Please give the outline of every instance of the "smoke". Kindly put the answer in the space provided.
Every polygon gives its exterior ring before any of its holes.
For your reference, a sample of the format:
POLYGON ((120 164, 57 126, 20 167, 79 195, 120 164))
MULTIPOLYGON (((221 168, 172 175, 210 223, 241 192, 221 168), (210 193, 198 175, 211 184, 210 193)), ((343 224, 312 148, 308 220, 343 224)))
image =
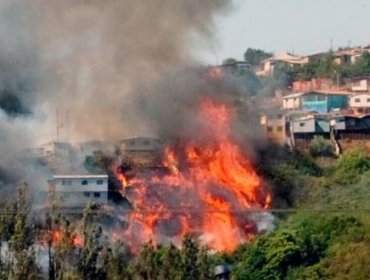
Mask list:
POLYGON ((104 139, 116 139, 134 134, 137 125, 131 125, 135 121, 136 115, 122 117, 122 113, 129 107, 134 94, 144 85, 149 87, 155 81, 184 66, 194 64, 189 46, 189 37, 195 34, 211 37, 213 24, 213 18, 216 13, 226 10, 228 1, 222 0, 197 1, 167 0, 158 0, 147 2, 111 0, 105 1, 96 0, 90 1, 51 1, 41 0, 37 2, 41 12, 42 27, 39 31, 44 62, 55 76, 46 81, 44 95, 61 109, 70 110, 71 130, 75 139, 99 138, 104 139))
POLYGON ((261 132, 258 125, 259 119, 258 109, 256 105, 250 97, 244 87, 235 82, 235 77, 226 72, 223 76, 216 79, 212 79, 208 76, 206 68, 189 68, 176 71, 162 79, 152 83, 149 87, 143 86, 134 94, 130 101, 130 105, 127 110, 123 113, 128 119, 132 114, 136 117, 134 124, 140 123, 140 130, 137 128, 138 134, 146 134, 158 136, 168 141, 181 139, 194 141, 201 145, 203 142, 212 142, 214 135, 204 130, 211 127, 211 123, 206 124, 206 118, 199 114, 200 108, 200 104, 207 100, 212 100, 221 104, 224 104, 231 109, 232 113, 230 125, 223 133, 226 134, 230 133, 233 140, 243 147, 244 151, 248 152, 249 156, 253 155, 255 146, 263 144, 261 132))
POLYGON ((229 5, 227 0, 208 0, 204 1, 186 0, 156 0, 150 1, 92 0, 88 1, 76 0, 60 0, 56 1, 40 0, 31 1, 21 0, 2 0, 0 5, 0 134, 2 138, 0 149, 2 156, 0 162, 0 180, 6 181, 8 176, 29 179, 34 175, 25 175, 26 168, 19 161, 23 149, 53 140, 56 123, 55 114, 56 110, 69 113, 69 128, 70 138, 76 141, 91 139, 105 139, 114 140, 149 130, 150 125, 145 118, 140 118, 137 111, 130 110, 134 114, 126 114, 140 88, 144 87, 149 88, 151 84, 174 72, 196 63, 193 59, 189 39, 197 36, 208 39, 212 38, 214 15, 228 11, 229 5))

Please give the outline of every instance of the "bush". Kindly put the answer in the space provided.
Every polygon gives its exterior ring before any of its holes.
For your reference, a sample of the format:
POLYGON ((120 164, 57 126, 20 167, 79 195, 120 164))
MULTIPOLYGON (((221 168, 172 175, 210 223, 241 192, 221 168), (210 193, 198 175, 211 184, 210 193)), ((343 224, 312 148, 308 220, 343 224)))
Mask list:
POLYGON ((321 136, 314 136, 314 137, 309 146, 309 150, 310 154, 314 157, 330 157, 334 155, 334 146, 330 140, 325 139, 321 136))
POLYGON ((339 184, 346 185, 356 183, 360 180, 362 174, 370 170, 370 158, 365 151, 361 150, 353 150, 343 155, 336 166, 335 165, 331 171, 330 169, 331 177, 339 184))

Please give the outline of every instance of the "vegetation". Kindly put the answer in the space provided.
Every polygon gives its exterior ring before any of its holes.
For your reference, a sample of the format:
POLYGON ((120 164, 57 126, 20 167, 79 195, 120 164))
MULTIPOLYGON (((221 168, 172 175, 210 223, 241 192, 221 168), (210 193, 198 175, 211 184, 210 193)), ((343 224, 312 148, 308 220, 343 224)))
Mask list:
MULTIPOLYGON (((197 243, 196 239, 189 235, 184 238, 180 249, 171 244, 165 245, 156 245, 151 242, 143 244, 139 252, 133 256, 123 242, 108 242, 104 236, 99 221, 103 218, 95 212, 100 206, 90 202, 82 216, 78 219, 56 213, 52 208, 41 225, 29 213, 30 206, 25 185, 19 186, 16 197, 8 202, 6 210, 0 214, 0 234, 1 240, 0 279, 164 279, 214 279, 212 274, 214 266, 225 262, 232 265, 232 279, 367 279, 370 272, 370 217, 367 210, 370 193, 370 157, 364 150, 360 149, 349 152, 337 159, 331 158, 329 164, 322 165, 320 159, 279 147, 271 147, 260 152, 261 160, 257 170, 272 187, 273 197, 273 208, 285 208, 292 212, 282 213, 275 213, 276 230, 259 236, 230 253, 212 253, 197 243), (47 261, 42 265, 38 260, 41 248, 47 249, 47 261), (81 239, 79 242, 74 241, 78 232, 81 239), (54 238, 57 231, 58 239, 54 238)), ((316 139, 319 144, 324 139, 316 139)), ((319 149, 321 155, 322 151, 321 143, 319 149)))
POLYGON ((272 56, 272 53, 269 53, 259 49, 247 48, 247 49, 244 54, 244 61, 248 63, 253 66, 258 66, 263 60, 268 58, 272 56))
POLYGON ((334 147, 333 143, 329 140, 324 138, 321 136, 314 136, 314 138, 311 142, 309 146, 309 150, 310 154, 314 157, 329 157, 334 155, 334 147))

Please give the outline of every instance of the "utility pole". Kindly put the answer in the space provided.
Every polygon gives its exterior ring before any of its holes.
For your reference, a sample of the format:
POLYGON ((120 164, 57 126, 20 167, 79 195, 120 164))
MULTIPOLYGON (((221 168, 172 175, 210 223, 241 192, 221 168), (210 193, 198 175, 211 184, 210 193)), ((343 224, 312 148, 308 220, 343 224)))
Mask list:
POLYGON ((60 131, 59 122, 59 113, 57 108, 56 111, 56 139, 57 143, 59 140, 59 138, 60 134, 59 136, 60 131))

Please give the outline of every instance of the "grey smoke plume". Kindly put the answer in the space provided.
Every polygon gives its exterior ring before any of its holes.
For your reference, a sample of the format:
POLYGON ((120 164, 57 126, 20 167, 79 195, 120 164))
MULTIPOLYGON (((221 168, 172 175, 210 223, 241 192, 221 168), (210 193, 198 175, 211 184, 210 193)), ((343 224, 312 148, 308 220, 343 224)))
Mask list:
POLYGON ((102 138, 117 139, 123 136, 130 136, 136 132, 137 123, 134 114, 122 120, 122 113, 126 110, 138 88, 150 84, 177 69, 194 63, 189 48, 189 37, 195 34, 209 37, 212 33, 213 18, 216 13, 223 11, 228 7, 228 1, 224 0, 191 1, 174 0, 137 1, 133 0, 53 1, 37 0, 40 11, 42 24, 40 35, 43 63, 53 70, 54 77, 46 81, 44 96, 62 109, 70 109, 71 130, 76 138, 102 138))
POLYGON ((0 150, 5 154, 0 161, 0 170, 5 174, 12 173, 21 174, 22 168, 15 169, 11 162, 16 160, 24 148, 52 140, 55 134, 55 112, 69 112, 70 134, 72 140, 99 139, 114 140, 146 131, 150 125, 140 121, 140 116, 124 114, 132 103, 133 97, 143 87, 149 88, 152 83, 177 70, 194 64, 188 39, 195 36, 210 38, 212 34, 214 15, 228 10, 229 4, 227 0, 154 0, 150 1, 122 0, 59 0, 55 1, 41 0, 3 0, 0 4, 0 112, 2 142, 0 150))

